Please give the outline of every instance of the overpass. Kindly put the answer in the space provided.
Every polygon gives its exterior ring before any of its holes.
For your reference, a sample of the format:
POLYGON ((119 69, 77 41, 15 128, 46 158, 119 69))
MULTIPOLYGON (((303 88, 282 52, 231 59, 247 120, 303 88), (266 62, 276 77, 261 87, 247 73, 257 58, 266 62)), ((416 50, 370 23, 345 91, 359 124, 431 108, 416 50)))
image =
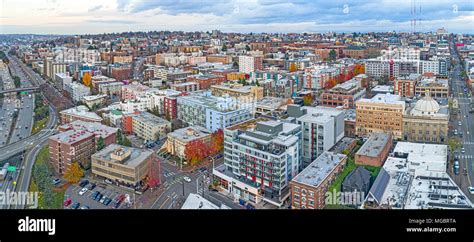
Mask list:
POLYGON ((24 87, 22 88, 17 88, 4 90, 0 90, 0 94, 11 93, 15 92, 30 91, 36 92, 39 91, 39 87, 24 87))

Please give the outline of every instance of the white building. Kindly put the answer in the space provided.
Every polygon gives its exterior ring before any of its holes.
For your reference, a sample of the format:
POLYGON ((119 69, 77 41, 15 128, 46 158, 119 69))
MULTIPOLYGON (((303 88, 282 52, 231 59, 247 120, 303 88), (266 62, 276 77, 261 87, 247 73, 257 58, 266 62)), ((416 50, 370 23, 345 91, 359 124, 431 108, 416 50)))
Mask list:
POLYGON ((291 122, 296 123, 302 126, 302 169, 309 165, 313 161, 325 151, 327 151, 331 148, 344 137, 344 110, 340 110, 335 108, 325 107, 317 106, 319 107, 301 107, 297 105, 288 105, 287 111, 291 122))
POLYGON ((270 120, 262 118, 257 118, 226 128, 224 132, 224 164, 214 168, 213 173, 219 180, 221 187, 225 189, 237 199, 241 199, 256 204, 264 201, 280 207, 289 195, 288 185, 292 178, 298 174, 301 160, 301 126, 296 124, 270 120))
POLYGON ((81 99, 85 96, 89 96, 91 93, 90 88, 84 85, 77 82, 73 82, 65 85, 64 89, 70 96, 75 103, 81 101, 81 99))
POLYGON ((257 70, 261 70, 262 68, 262 61, 263 61, 261 56, 239 56, 239 72, 246 73, 248 74, 257 70))
POLYGON ((220 97, 213 96, 208 92, 201 93, 194 93, 193 95, 185 96, 179 96, 177 99, 177 107, 178 105, 177 118, 191 125, 198 125, 204 127, 209 130, 214 131, 239 123, 252 118, 254 111, 253 112, 254 107, 253 103, 243 103, 239 102, 235 99, 228 96, 220 97))

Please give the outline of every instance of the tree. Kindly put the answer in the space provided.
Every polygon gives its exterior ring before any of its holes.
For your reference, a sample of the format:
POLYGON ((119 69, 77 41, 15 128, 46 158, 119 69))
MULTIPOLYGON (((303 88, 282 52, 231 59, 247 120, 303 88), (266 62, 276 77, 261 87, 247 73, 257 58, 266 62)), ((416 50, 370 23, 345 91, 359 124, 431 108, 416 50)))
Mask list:
POLYGON ((70 183, 75 183, 79 182, 82 177, 83 177, 84 173, 78 162, 73 162, 66 171, 64 175, 64 179, 70 183))
POLYGON ((249 45, 246 45, 245 49, 246 47, 246 51, 250 51, 251 50, 249 45))
POLYGON ((303 97, 303 102, 305 106, 309 106, 313 103, 313 99, 312 95, 308 94, 303 97))
POLYGON ((296 63, 291 63, 289 67, 289 72, 296 72, 297 71, 297 67, 296 63))
POLYGON ((461 149, 461 142, 459 138, 457 137, 453 137, 448 140, 448 145, 450 149, 451 156, 453 156, 455 150, 459 149, 460 147, 461 149))
POLYGON ((104 140, 103 137, 99 137, 97 143, 97 151, 98 151, 102 150, 105 146, 104 140))
POLYGON ((13 78, 15 87, 18 88, 22 87, 21 86, 21 82, 20 77, 16 76, 11 77, 13 78))
POLYGON ((83 79, 83 84, 88 87, 91 87, 92 82, 91 79, 92 78, 89 72, 85 72, 82 79, 83 79))
POLYGON ((117 133, 116 134, 116 143, 120 145, 124 144, 123 143, 123 137, 121 129, 118 129, 117 133))
POLYGON ((356 64, 354 68, 354 76, 356 76, 360 74, 365 74, 365 65, 361 64, 356 64))
POLYGON ((152 189, 158 185, 159 183, 160 185, 160 173, 161 175, 160 168, 160 164, 158 158, 154 156, 150 161, 151 162, 149 172, 146 180, 146 184, 152 189))
POLYGON ((123 136, 123 140, 122 144, 123 146, 132 147, 132 143, 131 142, 126 136, 123 136))
POLYGON ((222 47, 222 51, 227 51, 227 47, 225 43, 224 43, 222 47))
POLYGON ((211 154, 213 155, 217 154, 223 150, 224 146, 224 134, 222 129, 219 129, 211 135, 211 145, 210 150, 211 148, 211 154))
POLYGON ((336 60, 337 56, 337 54, 335 50, 334 49, 331 49, 330 53, 329 51, 329 57, 331 61, 332 61, 336 60))
POLYGON ((209 145, 204 143, 202 140, 198 139, 190 142, 186 145, 185 150, 185 155, 187 162, 191 164, 191 165, 195 165, 200 162, 203 158, 209 155, 209 145))

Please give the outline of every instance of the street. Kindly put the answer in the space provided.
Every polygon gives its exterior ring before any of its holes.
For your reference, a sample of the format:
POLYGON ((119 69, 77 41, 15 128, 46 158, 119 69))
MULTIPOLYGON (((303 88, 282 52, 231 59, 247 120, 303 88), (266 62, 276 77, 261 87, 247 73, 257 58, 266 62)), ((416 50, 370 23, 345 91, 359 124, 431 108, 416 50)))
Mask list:
MULTIPOLYGON (((461 63, 458 54, 454 51, 452 51, 453 59, 457 62, 453 69, 453 74, 451 80, 451 92, 454 98, 458 100, 460 113, 458 115, 459 119, 450 120, 451 127, 452 127, 462 133, 461 142, 462 148, 464 148, 464 153, 460 150, 455 151, 455 157, 459 160, 460 168, 459 175, 454 175, 452 165, 449 166, 449 173, 453 174, 453 178, 467 196, 469 196, 471 201, 474 201, 474 196, 469 193, 468 187, 472 185, 472 181, 474 181, 474 133, 474 123, 473 114, 468 113, 471 101, 471 97, 468 97, 469 90, 465 91, 466 84, 461 77, 462 68, 460 64, 461 63), (462 174, 465 168, 467 171, 467 175, 462 174), (461 122, 461 126, 459 126, 459 122, 461 122)), ((451 48, 454 48, 454 43, 451 43, 451 48)), ((450 130, 450 133, 454 130, 450 130)))

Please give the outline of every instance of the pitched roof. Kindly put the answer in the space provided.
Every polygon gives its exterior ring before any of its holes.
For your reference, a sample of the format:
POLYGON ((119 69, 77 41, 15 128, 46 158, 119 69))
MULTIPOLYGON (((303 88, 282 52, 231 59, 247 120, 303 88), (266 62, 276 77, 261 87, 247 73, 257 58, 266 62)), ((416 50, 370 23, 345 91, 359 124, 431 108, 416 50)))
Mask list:
POLYGON ((379 173, 379 174, 376 179, 369 192, 368 196, 370 196, 375 199, 375 201, 379 204, 380 204, 384 193, 390 179, 390 174, 383 168, 382 168, 379 173))
POLYGON ((343 182, 343 186, 346 186, 358 188, 362 188, 367 182, 368 180, 370 183, 370 178, 371 176, 370 172, 365 169, 364 167, 360 166, 359 166, 346 177, 343 182))

